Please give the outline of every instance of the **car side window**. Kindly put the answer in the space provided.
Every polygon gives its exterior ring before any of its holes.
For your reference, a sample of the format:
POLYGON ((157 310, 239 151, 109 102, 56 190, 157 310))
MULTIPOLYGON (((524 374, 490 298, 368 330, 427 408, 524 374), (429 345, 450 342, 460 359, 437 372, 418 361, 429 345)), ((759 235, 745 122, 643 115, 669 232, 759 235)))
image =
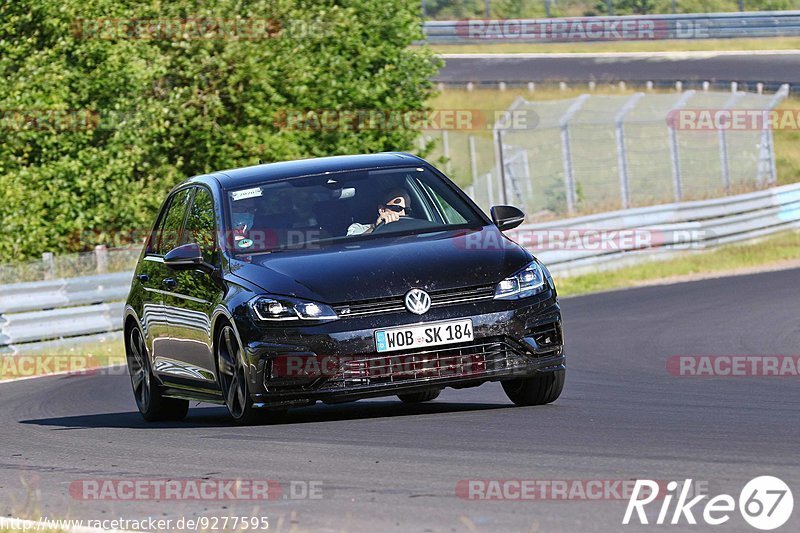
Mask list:
POLYGON ((153 252, 158 255, 164 255, 171 250, 179 245, 181 228, 182 228, 192 189, 187 188, 178 192, 173 196, 168 209, 164 217, 164 222, 161 226, 157 238, 157 244, 153 252))
POLYGON ((440 207, 448 224, 462 224, 466 222, 466 219, 459 213, 436 191, 432 190, 432 195, 434 200, 440 207))
POLYGON ((146 254, 151 255, 155 254, 158 247, 159 241, 171 198, 170 198, 165 201, 165 205, 160 214, 156 224, 148 238, 146 248, 146 254))
POLYGON ((447 199, 443 196, 441 192, 434 189, 429 185, 418 180, 417 182, 425 192, 428 199, 445 224, 462 224, 466 222, 464 216, 454 209, 447 199))
POLYGON ((188 213, 182 239, 180 244, 195 243, 200 246, 205 261, 212 264, 216 264, 215 219, 215 214, 213 198, 209 190, 203 187, 197 187, 194 199, 188 213))

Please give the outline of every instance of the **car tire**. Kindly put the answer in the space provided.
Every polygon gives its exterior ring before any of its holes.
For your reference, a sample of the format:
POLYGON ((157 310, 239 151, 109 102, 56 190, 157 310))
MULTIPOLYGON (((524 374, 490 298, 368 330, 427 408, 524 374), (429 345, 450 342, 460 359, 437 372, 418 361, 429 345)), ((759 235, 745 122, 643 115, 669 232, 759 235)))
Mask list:
POLYGON ((241 345, 235 331, 231 325, 225 324, 219 331, 215 342, 219 381, 224 401, 230 415, 238 425, 253 425, 263 423, 272 416, 286 411, 275 411, 256 408, 249 392, 241 345))
POLYGON ((565 380, 565 369, 541 374, 525 379, 502 381, 503 389, 510 400, 515 404, 519 406, 529 406, 549 404, 557 399, 562 392, 565 380))
POLYGON ((153 376, 145 341, 138 326, 134 326, 130 330, 125 344, 127 364, 134 396, 141 416, 148 422, 161 421, 179 421, 187 416, 190 401, 163 396, 163 388, 158 384, 153 376))
POLYGON ((399 394, 398 397, 402 402, 407 403, 420 403, 435 400, 440 394, 441 390, 432 390, 430 391, 419 392, 415 393, 399 394))

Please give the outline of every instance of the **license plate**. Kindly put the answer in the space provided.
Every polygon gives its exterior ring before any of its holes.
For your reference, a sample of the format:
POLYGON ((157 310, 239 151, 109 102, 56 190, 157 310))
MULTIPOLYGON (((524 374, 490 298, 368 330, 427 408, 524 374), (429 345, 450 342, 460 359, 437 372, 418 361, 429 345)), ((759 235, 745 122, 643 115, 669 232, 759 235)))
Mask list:
POLYGON ((473 340, 473 325, 470 319, 456 321, 422 324, 375 331, 376 348, 379 353, 411 349, 464 342, 473 340))

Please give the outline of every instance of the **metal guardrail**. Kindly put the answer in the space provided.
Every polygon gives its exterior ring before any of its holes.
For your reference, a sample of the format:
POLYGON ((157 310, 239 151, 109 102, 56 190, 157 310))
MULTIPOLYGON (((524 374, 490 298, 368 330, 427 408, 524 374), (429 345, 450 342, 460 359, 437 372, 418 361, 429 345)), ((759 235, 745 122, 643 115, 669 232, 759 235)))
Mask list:
POLYGON ((515 19, 427 21, 423 26, 427 42, 431 44, 459 44, 485 42, 579 42, 637 40, 756 38, 758 37, 800 36, 800 11, 766 11, 762 12, 618 16, 604 16, 555 19, 515 19))
POLYGON ((668 204, 624 210, 545 223, 524 225, 508 234, 514 239, 527 247, 556 274, 573 275, 605 268, 612 268, 668 257, 676 252, 690 250, 700 250, 754 238, 793 228, 800 228, 800 183, 760 191, 716 199, 668 204))
MULTIPOLYGON (((508 234, 527 247, 555 273, 566 275, 661 258, 678 251, 706 248, 756 237, 800 226, 800 183, 745 194, 709 200, 676 203, 624 210, 545 223, 524 225, 508 234), (543 247, 535 243, 543 236, 547 241, 543 247), (612 244, 608 246, 594 246, 599 240, 612 244), (624 240, 613 236, 628 231, 624 240)), ((122 328, 123 302, 129 290, 132 272, 117 273, 47 281, 0 285, 0 352, 17 353, 22 350, 50 345, 52 339, 78 337, 118 331, 122 328)))
POLYGON ((35 282, 0 285, 0 350, 15 352, 27 343, 116 331, 121 328, 123 302, 129 291, 132 272, 115 273, 35 282))

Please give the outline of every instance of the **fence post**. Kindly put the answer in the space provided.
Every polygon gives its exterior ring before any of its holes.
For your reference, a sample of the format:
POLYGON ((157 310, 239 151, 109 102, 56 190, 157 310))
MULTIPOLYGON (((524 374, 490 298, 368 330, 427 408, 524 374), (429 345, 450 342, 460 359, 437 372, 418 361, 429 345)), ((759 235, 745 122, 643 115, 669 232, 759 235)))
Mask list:
POLYGON ((446 161, 445 166, 445 170, 449 176, 452 172, 452 166, 450 156, 450 150, 449 137, 448 130, 444 129, 442 132, 443 154, 446 161))
POLYGON ((559 120, 559 124, 561 136, 562 151, 567 209, 569 214, 574 214, 576 206, 576 186, 573 173, 569 127, 569 122, 572 118, 580 109, 584 103, 590 96, 589 94, 583 94, 576 98, 559 120))
MULTIPOLYGON (((505 175, 506 183, 510 186, 513 196, 519 207, 526 206, 525 198, 520 187, 519 180, 522 179, 530 184, 530 170, 526 163, 528 162, 526 151, 522 148, 503 144, 503 164, 506 171, 505 175), (505 156, 508 151, 508 157, 505 156)), ((508 201, 508 192, 506 192, 506 201, 508 201)))
POLYGON ((777 184, 777 173, 775 157, 774 152, 774 146, 773 133, 771 128, 767 128, 767 140, 769 161, 768 170, 769 173, 768 184, 773 185, 777 184))
POLYGON ((620 186, 621 203, 623 209, 627 209, 630 204, 629 180, 626 149, 625 147, 624 122, 625 116, 635 107, 638 102, 645 94, 640 92, 635 94, 629 99, 628 99, 615 116, 615 130, 620 186))
POLYGON ((528 197, 532 197, 534 192, 533 187, 533 177, 530 170, 530 165, 529 158, 527 150, 522 151, 522 156, 524 171, 524 176, 526 184, 526 193, 528 197))
POLYGON ((674 194, 674 198, 676 202, 682 201, 682 176, 679 153, 677 133, 678 123, 678 118, 676 115, 686 104, 691 97, 695 94, 695 90, 689 90, 682 94, 678 100, 668 112, 668 117, 672 118, 668 123, 668 135, 671 160, 673 186, 674 194))
POLYGON ((508 202, 507 197, 507 191, 505 171, 505 166, 503 150, 502 130, 498 127, 495 131, 495 140, 498 166, 501 190, 501 200, 505 206, 508 202))
POLYGON ((477 172, 477 163, 476 156, 475 139, 473 135, 469 135, 468 140, 470 164, 472 180, 473 186, 477 181, 478 177, 477 172))
POLYGON ((495 203, 494 199, 493 178, 491 171, 486 173, 485 178, 487 185, 487 194, 489 206, 490 208, 495 203))
MULTIPOLYGON (((726 193, 730 193, 731 186, 729 160, 726 129, 721 127, 718 131, 720 150, 720 155, 721 169, 723 184, 726 193)), ((723 110, 730 110, 741 97, 744 93, 736 92, 724 103, 723 110)))
POLYGON ((520 106, 525 104, 526 100, 522 97, 517 97, 508 108, 501 116, 497 117, 493 125, 494 140, 495 160, 497 164, 497 174, 500 178, 501 192, 501 199, 504 204, 508 204, 508 195, 506 179, 506 172, 503 147, 504 149, 502 130, 514 127, 514 113, 520 106))
POLYGON ((98 273, 106 273, 108 270, 108 248, 104 245, 98 245, 94 247, 94 251, 96 262, 96 269, 98 273))
POLYGON ((44 252, 42 255, 43 268, 44 272, 44 280, 50 280, 55 278, 55 273, 54 254, 51 252, 44 252))
POLYGON ((773 134, 769 117, 771 112, 782 100, 788 96, 789 90, 789 84, 783 84, 770 100, 763 114, 763 121, 760 145, 757 182, 760 185, 764 183, 763 175, 767 175, 766 183, 772 185, 776 183, 777 179, 774 153, 773 134))

